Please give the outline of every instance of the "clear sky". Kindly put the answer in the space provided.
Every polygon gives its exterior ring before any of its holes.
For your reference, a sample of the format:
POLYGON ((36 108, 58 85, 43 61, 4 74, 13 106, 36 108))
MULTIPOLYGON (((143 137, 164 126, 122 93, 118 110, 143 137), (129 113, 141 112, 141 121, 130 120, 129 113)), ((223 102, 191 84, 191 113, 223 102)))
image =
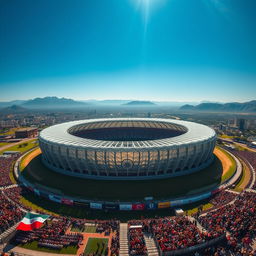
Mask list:
POLYGON ((77 99, 125 99, 191 101, 209 100, 216 101, 244 101, 256 99, 256 0, 35 0, 0 0, 0 101, 49 96, 56 96, 77 99))

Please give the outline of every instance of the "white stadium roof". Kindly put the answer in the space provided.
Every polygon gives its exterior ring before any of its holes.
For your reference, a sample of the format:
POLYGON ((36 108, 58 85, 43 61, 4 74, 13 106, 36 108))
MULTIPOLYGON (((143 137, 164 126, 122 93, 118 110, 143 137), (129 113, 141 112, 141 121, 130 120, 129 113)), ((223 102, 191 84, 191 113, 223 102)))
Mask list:
POLYGON ((52 126, 45 129, 40 132, 39 139, 47 143, 53 144, 57 144, 67 146, 72 146, 77 148, 96 149, 108 149, 106 148, 119 150, 122 149, 127 149, 131 148, 134 149, 139 148, 137 149, 160 148, 168 148, 182 145, 187 144, 193 144, 202 141, 210 140, 216 138, 216 134, 214 130, 207 126, 200 124, 192 122, 170 119, 144 118, 109 118, 105 119, 92 119, 68 122, 52 126), (76 136, 69 133, 68 130, 73 127, 79 125, 83 125, 95 123, 104 123, 106 122, 149 122, 167 123, 185 127, 187 131, 183 134, 176 136, 168 138, 156 140, 132 141, 109 141, 88 139, 76 136))

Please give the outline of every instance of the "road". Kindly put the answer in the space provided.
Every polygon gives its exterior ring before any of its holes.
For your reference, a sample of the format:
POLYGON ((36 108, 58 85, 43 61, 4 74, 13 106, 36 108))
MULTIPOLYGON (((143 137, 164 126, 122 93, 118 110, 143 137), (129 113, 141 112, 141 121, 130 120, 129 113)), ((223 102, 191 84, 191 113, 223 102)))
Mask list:
POLYGON ((22 139, 21 141, 13 143, 8 144, 1 147, 0 148, 0 152, 8 150, 8 148, 9 148, 16 145, 31 141, 35 139, 36 138, 24 138, 26 139, 22 139))
POLYGON ((217 137, 220 139, 224 141, 224 142, 227 141, 232 142, 232 144, 242 147, 250 151, 255 152, 256 152, 256 149, 249 147, 246 145, 242 143, 236 142, 235 143, 232 139, 228 138, 223 138, 217 137))

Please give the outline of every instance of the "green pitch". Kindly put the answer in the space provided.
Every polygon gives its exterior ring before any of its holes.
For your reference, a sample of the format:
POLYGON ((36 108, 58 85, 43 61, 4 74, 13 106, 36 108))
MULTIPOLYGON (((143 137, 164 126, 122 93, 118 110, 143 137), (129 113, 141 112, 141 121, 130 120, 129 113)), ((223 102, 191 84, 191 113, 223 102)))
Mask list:
POLYGON ((108 239, 102 238, 89 238, 84 252, 86 254, 101 255, 107 255, 108 239))
POLYGON ((71 231, 76 232, 91 233, 96 233, 96 226, 94 226, 84 225, 82 228, 74 227, 71 228, 71 231))

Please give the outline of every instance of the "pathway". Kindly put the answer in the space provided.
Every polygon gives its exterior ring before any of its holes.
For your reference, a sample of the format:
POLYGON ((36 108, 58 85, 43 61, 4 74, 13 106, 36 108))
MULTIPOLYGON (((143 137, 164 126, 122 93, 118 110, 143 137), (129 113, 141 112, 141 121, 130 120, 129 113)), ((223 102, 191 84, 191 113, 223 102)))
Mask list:
POLYGON ((148 253, 148 256, 158 256, 159 254, 157 247, 154 240, 150 234, 145 234, 144 232, 144 237, 148 253))
POLYGON ((126 223, 120 223, 120 245, 119 256, 129 256, 128 241, 128 224, 126 223))

